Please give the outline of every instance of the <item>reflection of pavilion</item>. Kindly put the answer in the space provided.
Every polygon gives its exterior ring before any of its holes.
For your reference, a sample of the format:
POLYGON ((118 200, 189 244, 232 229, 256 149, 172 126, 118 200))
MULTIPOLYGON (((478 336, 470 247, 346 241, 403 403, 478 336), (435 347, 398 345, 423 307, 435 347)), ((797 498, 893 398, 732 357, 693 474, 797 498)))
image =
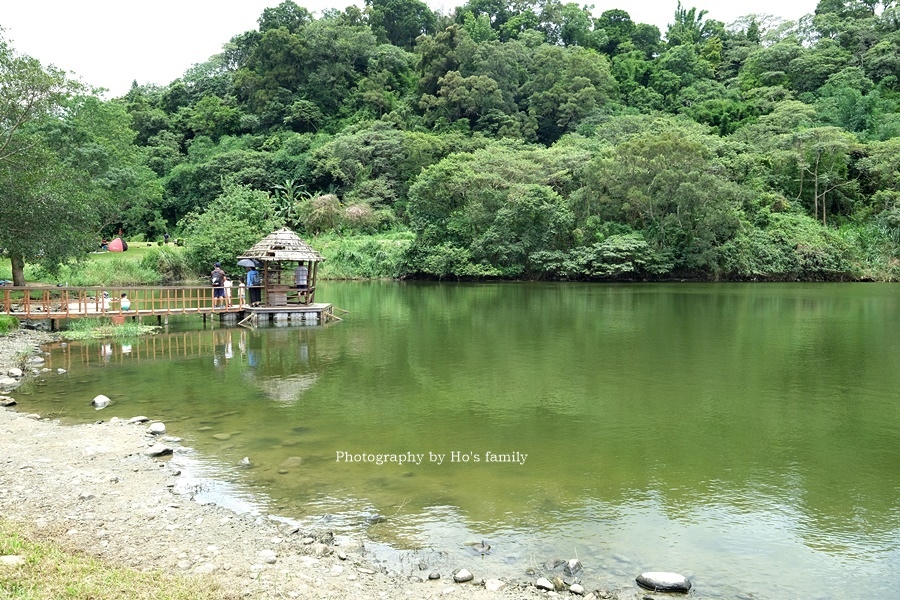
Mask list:
POLYGON ((317 330, 310 328, 289 328, 260 331, 243 328, 220 328, 213 330, 196 330, 158 334, 124 342, 109 340, 82 342, 78 341, 51 345, 45 365, 48 369, 63 369, 68 372, 79 367, 145 367, 140 363, 157 363, 161 361, 202 363, 217 371, 234 367, 243 370, 244 378, 268 398, 276 402, 287 404, 294 402, 315 385, 319 378, 315 339, 317 330))
POLYGON ((290 229, 284 228, 272 233, 249 249, 240 259, 254 261, 261 269, 261 285, 257 289, 262 293, 257 305, 246 307, 254 323, 258 323, 262 316, 265 320, 282 321, 307 321, 322 322, 334 318, 332 305, 323 303, 315 304, 315 298, 318 270, 318 263, 325 259, 290 229))

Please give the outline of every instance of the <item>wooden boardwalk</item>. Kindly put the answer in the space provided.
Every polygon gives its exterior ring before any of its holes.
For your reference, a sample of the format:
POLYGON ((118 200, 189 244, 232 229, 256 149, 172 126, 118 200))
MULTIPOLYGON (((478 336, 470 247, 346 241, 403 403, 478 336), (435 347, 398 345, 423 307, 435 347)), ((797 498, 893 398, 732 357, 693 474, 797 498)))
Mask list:
POLYGON ((258 323, 267 322, 301 321, 322 323, 340 319, 334 315, 334 307, 328 303, 293 304, 253 307, 241 303, 235 288, 223 307, 213 308, 213 289, 209 286, 120 286, 75 288, 50 286, 38 287, 0 286, 0 314, 8 314, 23 320, 50 320, 51 329, 56 329, 59 320, 106 317, 122 321, 126 318, 137 320, 147 317, 156 317, 160 324, 170 316, 183 315, 219 316, 223 320, 258 323), (127 310, 123 308, 120 300, 122 292, 126 294, 131 303, 127 310))
POLYGON ((133 287, 121 286, 99 287, 32 287, 0 286, 2 305, 0 312, 29 320, 52 319, 72 319, 115 315, 136 317, 141 316, 157 316, 193 314, 240 313, 244 311, 235 295, 224 308, 213 309, 213 292, 210 286, 147 286, 133 287), (128 310, 123 309, 120 299, 122 293, 127 294, 131 305, 128 310))

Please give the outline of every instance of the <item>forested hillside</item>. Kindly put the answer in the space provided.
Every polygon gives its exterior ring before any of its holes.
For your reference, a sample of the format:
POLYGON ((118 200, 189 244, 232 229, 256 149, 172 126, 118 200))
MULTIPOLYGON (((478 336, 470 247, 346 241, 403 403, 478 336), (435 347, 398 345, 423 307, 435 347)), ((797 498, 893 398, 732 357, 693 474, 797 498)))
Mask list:
MULTIPOLYGON (((240 246, 268 228, 285 223, 303 235, 394 236, 393 274, 414 276, 600 279, 897 279, 900 271, 900 8, 894 0, 821 0, 814 13, 792 23, 768 16, 748 16, 731 25, 715 20, 715 15, 678 5, 667 30, 632 21, 624 9, 595 14, 573 2, 471 0, 448 15, 435 14, 420 0, 369 0, 364 10, 353 7, 316 16, 289 0, 262 13, 258 29, 234 35, 220 53, 165 87, 134 86, 127 95, 99 108, 132 129, 139 160, 121 148, 114 167, 104 170, 71 148, 81 142, 97 145, 96 135, 76 138, 77 129, 38 124, 50 151, 108 193, 100 226, 158 239, 165 230, 202 243, 194 258, 201 264, 215 244, 240 246)), ((11 188, 0 191, 0 201, 17 198, 11 188)))

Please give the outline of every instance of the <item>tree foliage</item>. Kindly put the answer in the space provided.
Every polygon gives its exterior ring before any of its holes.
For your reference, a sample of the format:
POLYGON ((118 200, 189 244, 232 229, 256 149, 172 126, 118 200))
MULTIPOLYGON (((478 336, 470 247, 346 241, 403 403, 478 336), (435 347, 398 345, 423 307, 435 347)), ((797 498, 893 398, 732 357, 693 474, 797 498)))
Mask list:
POLYGON ((134 86, 125 96, 108 103, 76 96, 64 76, 17 55, 3 42, 0 99, 0 160, 19 154, 24 166, 6 165, 5 198, 43 198, 66 183, 71 202, 54 204, 61 214, 89 195, 96 205, 83 214, 84 240, 106 227, 154 236, 164 229, 185 232, 224 197, 271 198, 274 214, 305 234, 398 230, 416 235, 402 270, 430 276, 612 278, 893 278, 900 239, 900 184, 893 158, 900 133, 900 14, 894 3, 824 0, 798 22, 750 14, 727 26, 708 11, 678 2, 667 31, 636 21, 620 7, 593 8, 559 0, 467 0, 448 14, 435 13, 419 0, 368 0, 364 6, 315 14, 288 0, 263 11, 256 29, 231 36, 218 53, 166 86, 134 86))

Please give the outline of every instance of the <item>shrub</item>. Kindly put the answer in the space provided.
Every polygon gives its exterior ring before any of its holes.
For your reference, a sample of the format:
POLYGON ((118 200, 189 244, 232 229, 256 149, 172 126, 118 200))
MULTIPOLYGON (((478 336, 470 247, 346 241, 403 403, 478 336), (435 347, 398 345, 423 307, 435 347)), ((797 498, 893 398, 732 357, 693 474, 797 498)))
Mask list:
POLYGON ((161 246, 150 251, 141 259, 140 266, 143 268, 155 271, 159 276, 161 283, 172 283, 182 281, 186 279, 188 274, 187 264, 183 252, 174 248, 166 246, 161 246))
POLYGON ((12 331, 18 328, 19 322, 17 318, 13 316, 9 315, 0 315, 0 334, 7 334, 12 331))

